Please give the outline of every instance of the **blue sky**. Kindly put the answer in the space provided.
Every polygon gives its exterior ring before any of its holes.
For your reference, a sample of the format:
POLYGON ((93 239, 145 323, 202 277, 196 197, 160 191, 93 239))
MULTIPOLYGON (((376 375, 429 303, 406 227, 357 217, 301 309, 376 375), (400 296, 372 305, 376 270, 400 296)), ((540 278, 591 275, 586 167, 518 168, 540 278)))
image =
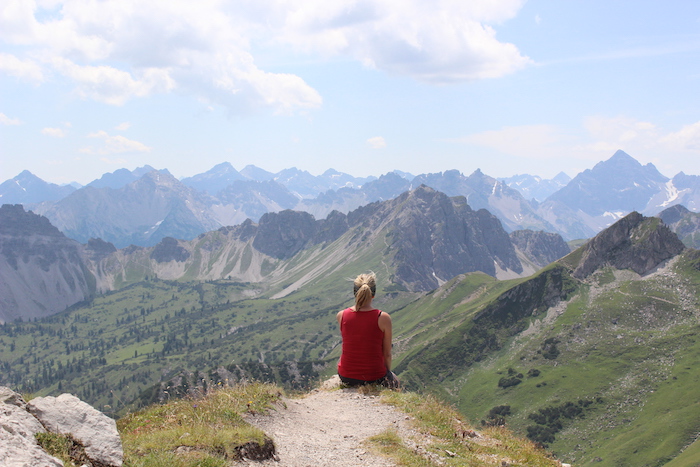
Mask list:
POLYGON ((5 0, 0 7, 0 182, 27 169, 46 181, 86 183, 118 168, 134 169, 145 164, 168 169, 177 177, 192 176, 226 160, 239 170, 251 163, 272 172, 293 166, 318 175, 330 167, 356 176, 379 175, 395 169, 416 174, 456 169, 468 175, 478 168, 495 178, 525 173, 551 178, 561 170, 573 176, 622 149, 643 163, 653 163, 664 175, 700 174, 700 2, 693 0, 650 1, 546 0, 421 0, 242 0, 238 1, 132 0, 5 0))

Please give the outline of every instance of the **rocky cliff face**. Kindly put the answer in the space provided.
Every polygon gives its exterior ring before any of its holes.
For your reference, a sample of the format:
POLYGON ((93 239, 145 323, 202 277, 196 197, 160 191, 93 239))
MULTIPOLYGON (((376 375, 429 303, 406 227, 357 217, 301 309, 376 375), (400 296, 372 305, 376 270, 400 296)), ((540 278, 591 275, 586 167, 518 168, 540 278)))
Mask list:
POLYGON ((570 253, 571 249, 559 234, 550 233, 542 231, 520 230, 511 233, 510 238, 514 245, 528 258, 537 266, 543 267, 570 253))
POLYGON ((641 275, 646 274, 662 262, 673 257, 682 252, 685 247, 675 234, 657 218, 647 218, 636 212, 633 212, 600 233, 581 248, 580 259, 573 272, 573 276, 582 280, 598 269, 605 266, 611 266, 618 269, 630 269, 641 275))
POLYGON ((20 318, 29 319, 51 315, 90 296, 95 290, 94 279, 85 267, 81 252, 81 245, 65 236, 44 217, 38 216, 31 212, 25 212, 21 205, 3 205, 0 209, 0 322, 10 321, 20 318))
POLYGON ((496 277, 499 271, 511 270, 517 273, 522 272, 522 267, 508 236, 498 219, 485 210, 473 211, 463 197, 451 198, 426 186, 422 186, 387 203, 383 210, 390 209, 393 215, 391 237, 393 242, 389 247, 395 251, 396 271, 396 280, 411 290, 432 290, 441 283, 465 272, 481 271, 496 277))

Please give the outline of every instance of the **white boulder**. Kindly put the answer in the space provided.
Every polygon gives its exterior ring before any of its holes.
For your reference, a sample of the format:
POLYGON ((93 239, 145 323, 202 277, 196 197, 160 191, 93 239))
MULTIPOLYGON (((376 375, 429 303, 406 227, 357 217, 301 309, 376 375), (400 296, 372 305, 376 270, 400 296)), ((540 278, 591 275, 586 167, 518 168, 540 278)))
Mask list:
POLYGON ((115 421, 74 396, 69 394, 63 394, 57 397, 41 397, 31 400, 28 404, 29 410, 43 425, 50 432, 61 434, 69 434, 84 447, 86 455, 92 460, 108 466, 121 467, 123 462, 123 449, 115 421))

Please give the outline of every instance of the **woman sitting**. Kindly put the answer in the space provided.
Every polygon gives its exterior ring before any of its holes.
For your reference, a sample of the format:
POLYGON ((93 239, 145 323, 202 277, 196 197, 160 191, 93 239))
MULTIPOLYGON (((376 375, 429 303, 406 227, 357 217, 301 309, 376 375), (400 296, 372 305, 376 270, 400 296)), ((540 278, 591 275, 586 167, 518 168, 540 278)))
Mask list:
POLYGON ((342 339, 342 351, 338 366, 338 374, 343 383, 350 386, 356 386, 370 384, 379 384, 391 388, 399 388, 399 382, 395 375, 390 371, 392 358, 392 324, 391 317, 386 313, 372 307, 372 301, 376 292, 376 278, 374 273, 359 275, 354 282, 355 306, 338 312, 337 319, 340 328, 342 339))

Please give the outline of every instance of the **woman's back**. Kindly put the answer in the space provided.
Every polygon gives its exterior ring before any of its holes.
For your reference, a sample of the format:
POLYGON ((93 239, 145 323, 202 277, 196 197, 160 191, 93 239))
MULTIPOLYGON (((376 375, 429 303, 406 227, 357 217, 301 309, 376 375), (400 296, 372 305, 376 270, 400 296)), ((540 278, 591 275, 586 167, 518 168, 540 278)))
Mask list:
POLYGON ((338 367, 338 373, 344 377, 368 381, 376 380, 384 377, 387 371, 385 364, 383 349, 384 333, 378 325, 379 317, 382 312, 376 309, 365 311, 355 311, 351 308, 343 310, 340 321, 340 328, 343 341, 341 357, 338 367))

